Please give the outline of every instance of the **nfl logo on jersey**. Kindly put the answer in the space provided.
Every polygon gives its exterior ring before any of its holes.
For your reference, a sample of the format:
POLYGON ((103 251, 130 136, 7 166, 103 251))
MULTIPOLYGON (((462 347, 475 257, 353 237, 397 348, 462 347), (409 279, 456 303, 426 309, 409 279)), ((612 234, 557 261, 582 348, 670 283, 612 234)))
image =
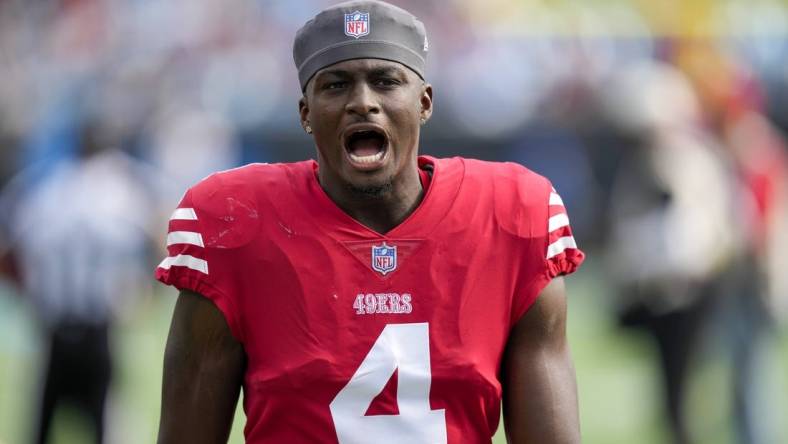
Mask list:
POLYGON ((369 34, 370 30, 369 13, 363 13, 359 11, 355 11, 344 15, 345 19, 345 35, 356 38, 369 34))
POLYGON ((372 268, 382 274, 385 275, 395 270, 397 266, 397 251, 396 246, 388 246, 385 242, 379 246, 372 246, 372 268))

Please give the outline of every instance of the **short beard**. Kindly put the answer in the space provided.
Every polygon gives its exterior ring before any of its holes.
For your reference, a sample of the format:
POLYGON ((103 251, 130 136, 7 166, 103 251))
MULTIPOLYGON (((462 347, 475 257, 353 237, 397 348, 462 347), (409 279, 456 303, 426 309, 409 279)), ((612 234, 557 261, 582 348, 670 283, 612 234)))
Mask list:
POLYGON ((378 185, 374 185, 362 187, 359 187, 349 183, 345 184, 347 190, 354 196, 361 200, 373 200, 378 199, 390 193, 393 187, 392 181, 388 179, 385 183, 378 185))

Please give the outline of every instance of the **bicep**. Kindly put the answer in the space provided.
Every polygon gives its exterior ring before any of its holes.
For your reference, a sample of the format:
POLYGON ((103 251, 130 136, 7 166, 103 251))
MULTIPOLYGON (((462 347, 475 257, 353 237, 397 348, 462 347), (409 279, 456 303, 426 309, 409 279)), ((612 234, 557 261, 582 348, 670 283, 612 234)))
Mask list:
POLYGON ((502 376, 504 387, 504 420, 508 441, 512 443, 575 443, 580 441, 575 374, 566 338, 566 299, 563 278, 556 278, 543 290, 534 304, 511 331, 502 365, 502 376))
POLYGON ((159 435, 159 443, 189 442, 194 443, 208 443, 227 442, 245 370, 245 355, 242 345, 234 339, 222 314, 209 299, 193 292, 182 291, 176 304, 165 351, 162 396, 162 406, 159 435))

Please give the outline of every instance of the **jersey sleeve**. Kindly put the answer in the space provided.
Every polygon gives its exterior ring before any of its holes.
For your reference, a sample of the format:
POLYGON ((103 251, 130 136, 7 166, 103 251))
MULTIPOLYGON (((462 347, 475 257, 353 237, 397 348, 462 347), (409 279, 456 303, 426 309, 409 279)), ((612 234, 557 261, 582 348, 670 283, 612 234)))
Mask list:
POLYGON ((532 234, 529 240, 529 247, 523 250, 525 255, 522 281, 513 305, 513 324, 521 317, 536 300, 544 288, 556 277, 570 274, 576 271, 584 261, 585 255, 579 248, 573 234, 568 214, 560 194, 547 182, 547 192, 535 193, 539 199, 531 205, 532 215, 529 230, 532 234))
POLYGON ((179 290, 190 290, 210 299, 223 314, 234 337, 238 340, 242 340, 238 316, 234 301, 229 296, 230 292, 226 282, 222 282, 221 269, 215 256, 206 245, 206 240, 210 238, 210 229, 205 228, 211 219, 208 213, 194 204, 194 189, 189 189, 170 217, 166 241, 167 255, 158 266, 155 272, 156 279, 164 284, 173 286, 179 290))
POLYGON ((544 258, 545 262, 545 271, 549 279, 570 274, 577 270, 583 261, 585 256, 579 248, 573 235, 567 211, 561 198, 555 189, 551 188, 548 200, 548 212, 547 245, 544 258))

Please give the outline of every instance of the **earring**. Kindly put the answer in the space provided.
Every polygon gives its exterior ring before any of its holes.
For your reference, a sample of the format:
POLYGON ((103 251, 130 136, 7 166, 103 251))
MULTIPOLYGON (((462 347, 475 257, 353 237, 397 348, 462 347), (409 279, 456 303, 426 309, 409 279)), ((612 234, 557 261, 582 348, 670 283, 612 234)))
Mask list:
POLYGON ((304 131, 308 134, 312 134, 313 132, 313 131, 310 125, 307 123, 304 127, 304 131))
POLYGON ((427 119, 423 117, 420 119, 420 123, 422 126, 426 124, 427 120, 427 119))

